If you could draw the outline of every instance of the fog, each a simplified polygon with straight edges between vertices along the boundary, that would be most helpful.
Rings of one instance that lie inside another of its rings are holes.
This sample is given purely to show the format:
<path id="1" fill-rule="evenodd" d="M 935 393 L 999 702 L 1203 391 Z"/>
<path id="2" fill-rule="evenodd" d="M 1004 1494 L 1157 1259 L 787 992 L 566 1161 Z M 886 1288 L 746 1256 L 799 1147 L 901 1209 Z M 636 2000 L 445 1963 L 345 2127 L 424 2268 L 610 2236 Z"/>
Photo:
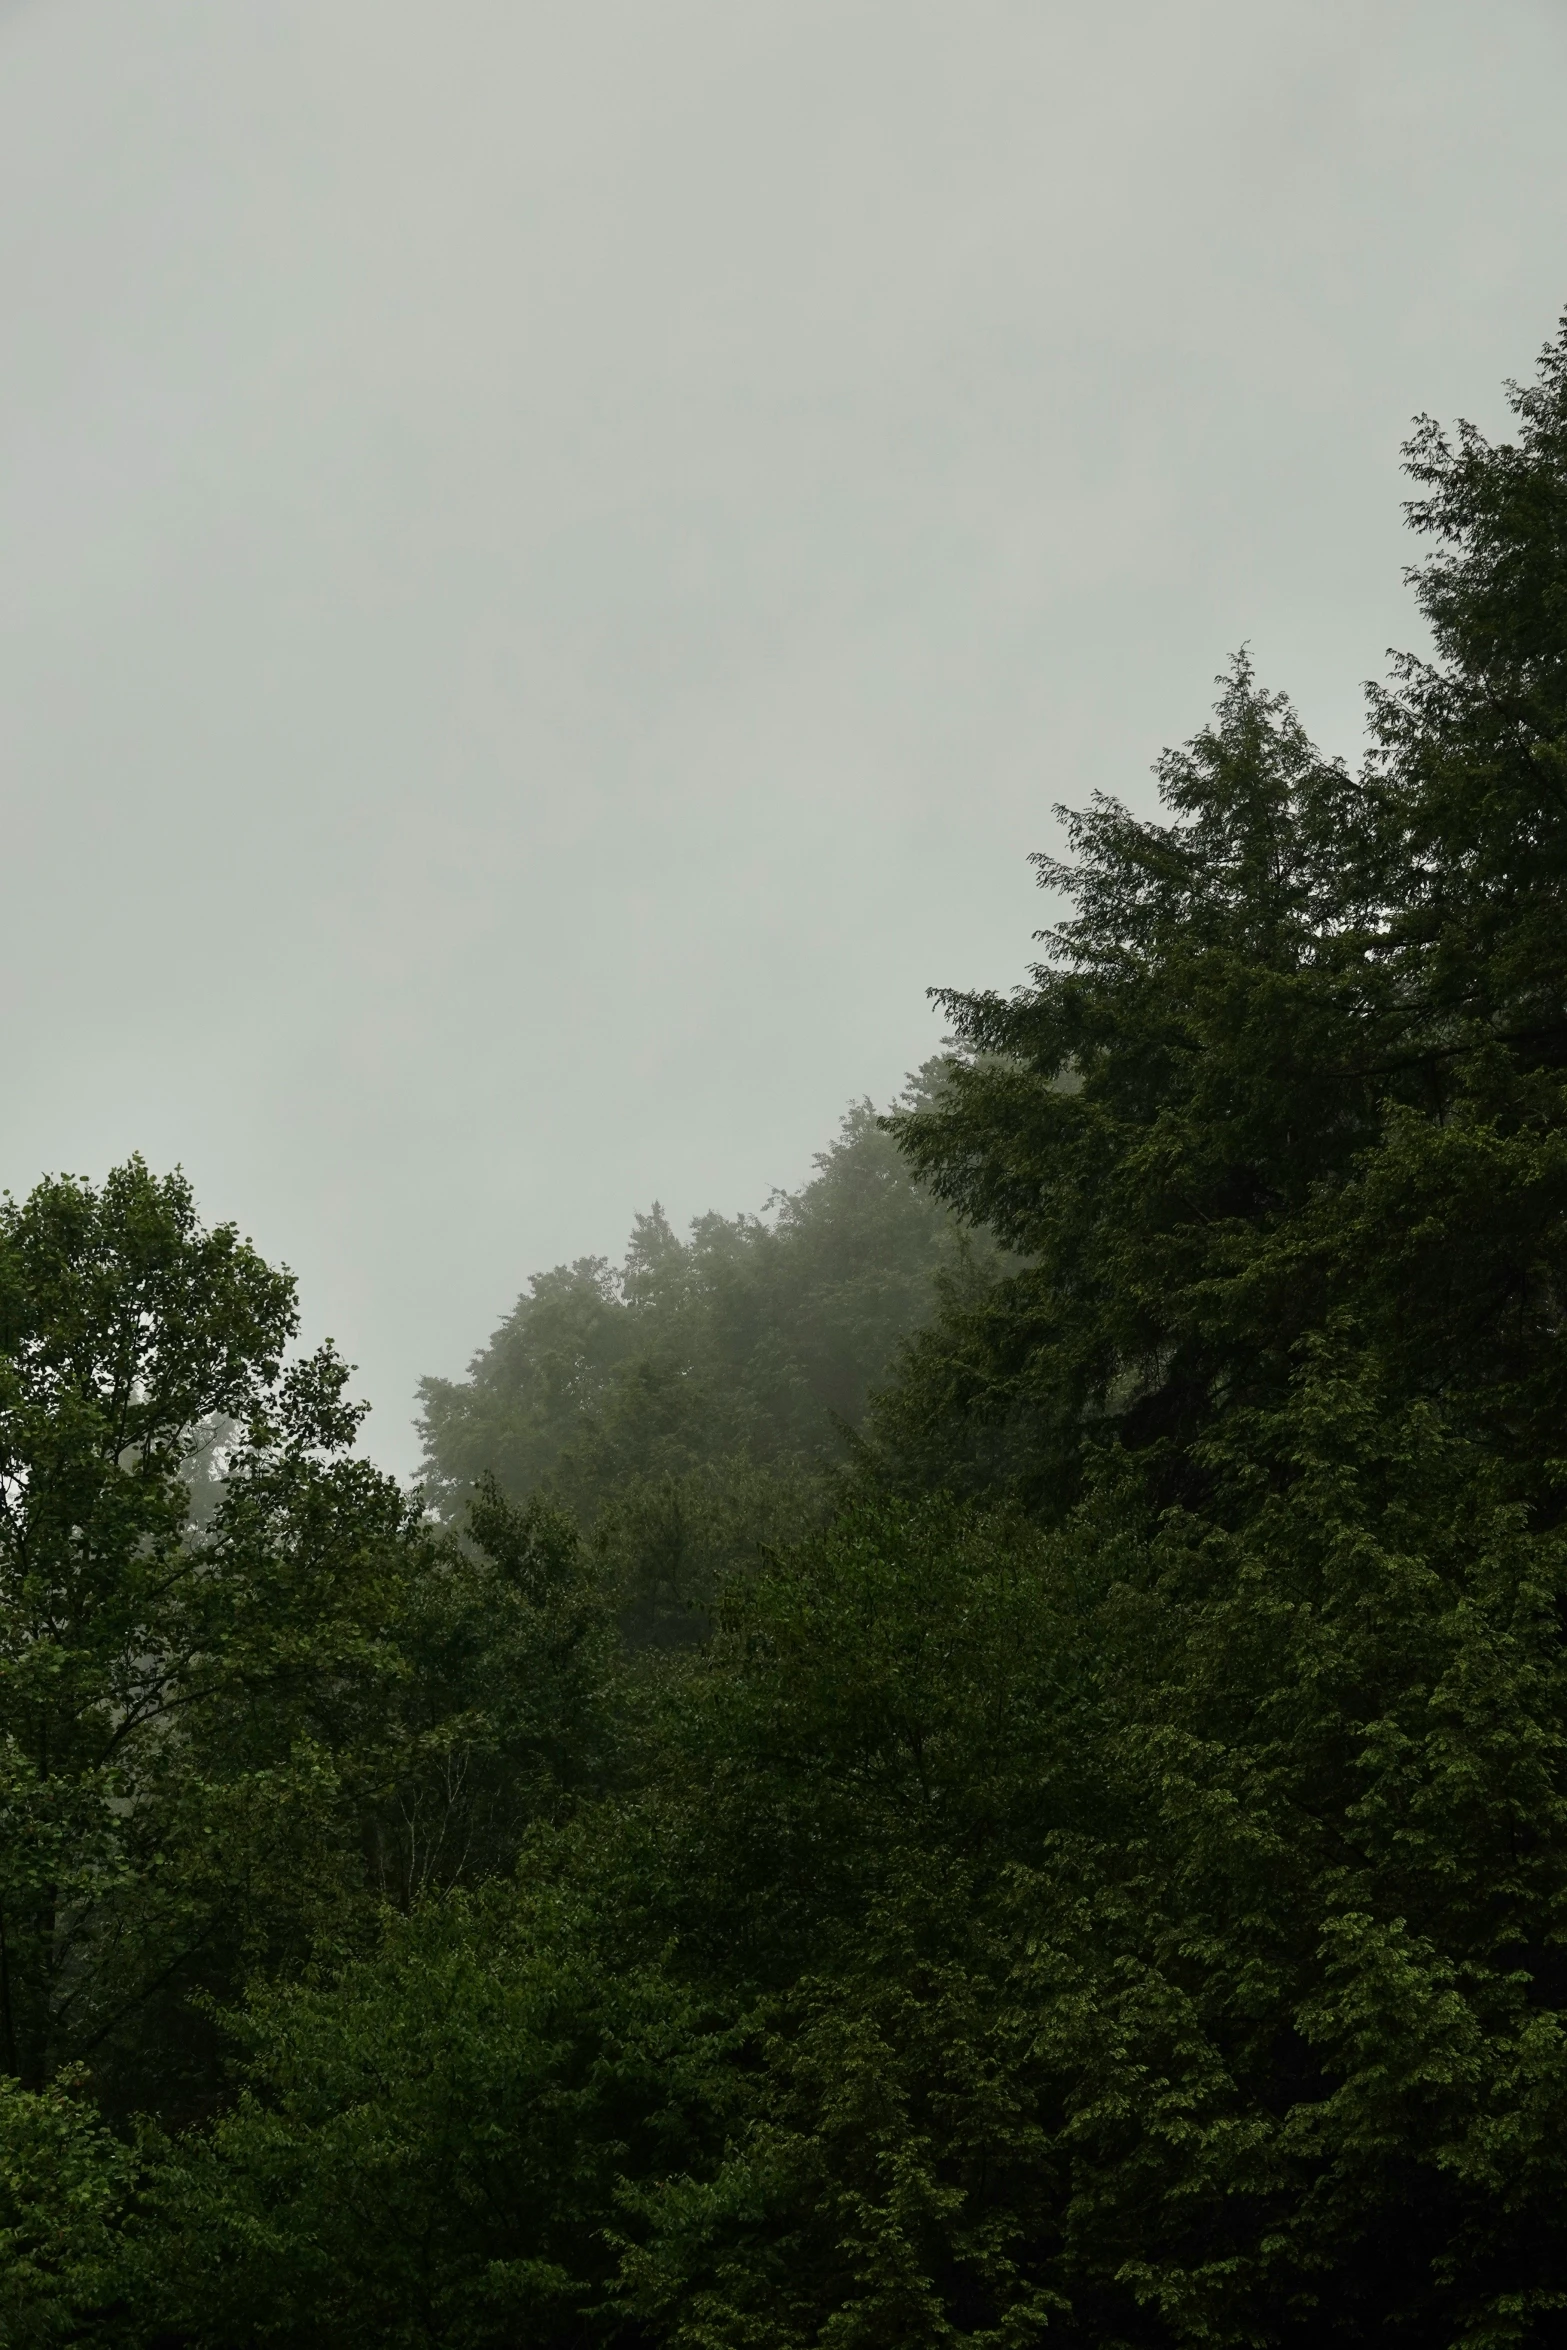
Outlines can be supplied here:
<path id="1" fill-rule="evenodd" d="M 1201 721 L 1214 673 L 1242 640 L 1326 744 L 1354 754 L 1361 682 L 1413 636 L 1396 448 L 1416 410 L 1502 423 L 1501 377 L 1527 372 L 1567 295 L 1567 8 L 1512 0 L 933 6 L 922 0 L 581 0 L 569 10 L 518 0 L 31 0 L 0 12 L 0 983 L 4 990 L 3 1183 L 145 1153 L 300 1274 L 310 1334 L 334 1333 L 376 1407 L 370 1449 L 406 1470 L 415 1378 L 458 1371 L 535 1267 L 620 1246 L 635 1207 L 736 1210 L 801 1177 L 851 1095 L 886 1097 L 939 1037 L 928 984 L 1012 982 L 1041 913 L 1025 855 L 1056 840 L 1051 803 L 1107 787 L 1147 804 L 1151 759 Z"/>

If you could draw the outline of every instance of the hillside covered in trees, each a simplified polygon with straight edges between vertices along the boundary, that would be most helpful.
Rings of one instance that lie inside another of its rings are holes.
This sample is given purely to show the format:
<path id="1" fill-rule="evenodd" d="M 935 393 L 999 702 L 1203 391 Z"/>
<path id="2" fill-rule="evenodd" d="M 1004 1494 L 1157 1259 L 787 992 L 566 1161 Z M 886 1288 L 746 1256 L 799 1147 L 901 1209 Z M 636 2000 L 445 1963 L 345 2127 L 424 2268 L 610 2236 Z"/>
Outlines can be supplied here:
<path id="1" fill-rule="evenodd" d="M 621 1268 L 595 1258 L 537 1275 L 462 1382 L 424 1381 L 425 1498 L 445 1521 L 458 1522 L 477 1481 L 489 1476 L 515 1502 L 544 1493 L 569 1509 L 596 1549 L 633 1641 L 679 1639 L 699 1632 L 721 1578 L 758 1558 L 760 1547 L 799 1535 L 823 1517 L 871 1394 L 892 1377 L 900 1348 L 942 1303 L 979 1295 L 1002 1259 L 983 1229 L 965 1225 L 913 1173 L 868 1102 L 853 1106 L 800 1192 L 775 1195 L 766 1217 L 704 1215 L 681 1242 L 658 1206 L 637 1219 Z M 937 1060 L 911 1080 L 900 1107 L 911 1112 L 939 1098 L 947 1067 Z"/>
<path id="2" fill-rule="evenodd" d="M 1206 729 L 1162 762 L 1159 822 L 1102 799 L 1068 816 L 1070 858 L 1041 868 L 1061 915 L 1016 992 L 944 998 L 953 1046 L 883 1123 L 855 1110 L 811 1183 L 760 1220 L 640 1221 L 622 1270 L 594 1261 L 539 1276 L 461 1382 L 425 1384 L 428 1487 L 407 1495 L 360 1456 L 341 1363 L 297 1354 L 292 1282 L 137 1161 L 98 1186 L 56 1177 L 0 1216 L 0 2341 L 181 2349 L 898 2350 L 1243 2350 L 1400 2342 L 1414 2350 L 1545 2350 L 1567 2315 L 1567 323 L 1496 444 L 1422 421 L 1406 451 L 1430 656 L 1395 661 L 1358 774 L 1316 752 L 1287 702 L 1235 662 Z"/>

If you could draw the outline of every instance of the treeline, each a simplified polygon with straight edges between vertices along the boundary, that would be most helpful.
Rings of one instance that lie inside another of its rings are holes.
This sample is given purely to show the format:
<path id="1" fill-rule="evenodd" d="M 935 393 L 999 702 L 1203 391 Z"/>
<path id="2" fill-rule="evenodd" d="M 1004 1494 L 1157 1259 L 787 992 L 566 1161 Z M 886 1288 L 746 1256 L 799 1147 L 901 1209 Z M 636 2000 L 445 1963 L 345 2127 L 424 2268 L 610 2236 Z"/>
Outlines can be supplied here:
<path id="1" fill-rule="evenodd" d="M 538 1275 L 461 1382 L 423 1381 L 424 1498 L 441 1519 L 455 1524 L 486 1477 L 516 1502 L 541 1494 L 568 1509 L 590 1542 L 630 1643 L 665 1645 L 703 1636 L 720 1582 L 823 1520 L 870 1395 L 892 1377 L 901 1346 L 945 1302 L 980 1295 L 1003 1258 L 984 1230 L 968 1228 L 923 1184 L 867 1101 L 853 1106 L 801 1192 L 775 1194 L 766 1216 L 701 1216 L 682 1242 L 658 1206 L 636 1220 L 622 1266 L 591 1258 Z M 944 1057 L 912 1077 L 898 1109 L 913 1112 L 938 1098 L 947 1071 Z"/>
<path id="2" fill-rule="evenodd" d="M 291 1357 L 293 1290 L 227 1228 L 206 1231 L 178 1177 L 47 1182 L 0 1218 L 0 2339 L 212 2350 L 390 2345 L 715 2350 L 1362 2345 L 1491 2350 L 1560 2340 L 1567 2295 L 1567 323 L 1498 444 L 1422 421 L 1406 451 L 1431 659 L 1396 660 L 1358 774 L 1317 754 L 1287 704 L 1235 663 L 1208 728 L 1162 763 L 1159 823 L 1103 799 L 1067 818 L 1071 858 L 1041 871 L 1065 911 L 1015 994 L 946 997 L 953 1047 L 882 1124 L 857 1110 L 811 1184 L 761 1220 L 640 1223 L 622 1271 L 593 1261 L 539 1278 L 462 1382 L 426 1384 L 427 1495 L 407 1496 L 356 1455 L 341 1363 Z"/>

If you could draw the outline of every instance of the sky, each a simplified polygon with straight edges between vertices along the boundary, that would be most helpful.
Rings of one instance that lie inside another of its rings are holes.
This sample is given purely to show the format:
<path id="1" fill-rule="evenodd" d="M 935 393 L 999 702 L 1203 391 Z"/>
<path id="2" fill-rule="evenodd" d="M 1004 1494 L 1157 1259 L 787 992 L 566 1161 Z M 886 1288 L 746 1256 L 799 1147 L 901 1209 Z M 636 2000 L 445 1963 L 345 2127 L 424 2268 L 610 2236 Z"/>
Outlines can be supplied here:
<path id="1" fill-rule="evenodd" d="M 927 987 L 1016 983 L 1043 915 L 1026 855 L 1060 840 L 1052 808 L 1104 788 L 1151 809 L 1151 762 L 1203 723 L 1215 674 L 1242 642 L 1327 749 L 1358 755 L 1362 684 L 1419 635 L 1405 585 L 1398 447 L 1417 411 L 1505 429 L 1504 376 L 1527 376 L 1567 297 L 1567 0 L 571 0 L 0 0 L 0 1185 L 103 1171 L 137 1149 L 298 1274 L 308 1337 L 335 1336 L 373 1405 L 368 1449 L 408 1473 L 417 1377 L 459 1374 L 535 1269 L 584 1254 L 619 1255 L 635 1209 L 736 1212 L 803 1180 L 851 1098 L 886 1100 L 941 1037 Z"/>

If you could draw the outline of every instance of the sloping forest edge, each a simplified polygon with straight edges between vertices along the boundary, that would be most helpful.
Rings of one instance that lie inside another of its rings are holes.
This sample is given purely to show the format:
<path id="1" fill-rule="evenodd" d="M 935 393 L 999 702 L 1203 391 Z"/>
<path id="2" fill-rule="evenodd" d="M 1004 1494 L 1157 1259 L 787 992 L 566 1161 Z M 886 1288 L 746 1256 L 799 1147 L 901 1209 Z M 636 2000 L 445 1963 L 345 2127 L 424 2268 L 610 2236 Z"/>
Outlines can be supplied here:
<path id="1" fill-rule="evenodd" d="M 1559 2340 L 1567 2280 L 1567 320 L 1496 443 L 1422 419 L 1405 451 L 1430 658 L 1396 658 L 1357 773 L 1317 752 L 1288 702 L 1235 660 L 1203 732 L 1162 760 L 1157 822 L 1106 798 L 1064 813 L 1069 854 L 1040 869 L 1060 914 L 1015 992 L 944 996 L 952 1046 L 884 1120 L 856 1108 L 810 1184 L 759 1219 L 639 1220 L 627 1258 L 540 1275 L 461 1381 L 424 1385 L 427 1487 L 411 1496 L 360 1456 L 344 1364 L 299 1353 L 293 1283 L 138 1160 L 96 1185 L 53 1177 L 0 1216 L 0 2339 L 189 2349 L 628 2344 L 693 2350 L 1360 2345 L 1496 2350 Z"/>

